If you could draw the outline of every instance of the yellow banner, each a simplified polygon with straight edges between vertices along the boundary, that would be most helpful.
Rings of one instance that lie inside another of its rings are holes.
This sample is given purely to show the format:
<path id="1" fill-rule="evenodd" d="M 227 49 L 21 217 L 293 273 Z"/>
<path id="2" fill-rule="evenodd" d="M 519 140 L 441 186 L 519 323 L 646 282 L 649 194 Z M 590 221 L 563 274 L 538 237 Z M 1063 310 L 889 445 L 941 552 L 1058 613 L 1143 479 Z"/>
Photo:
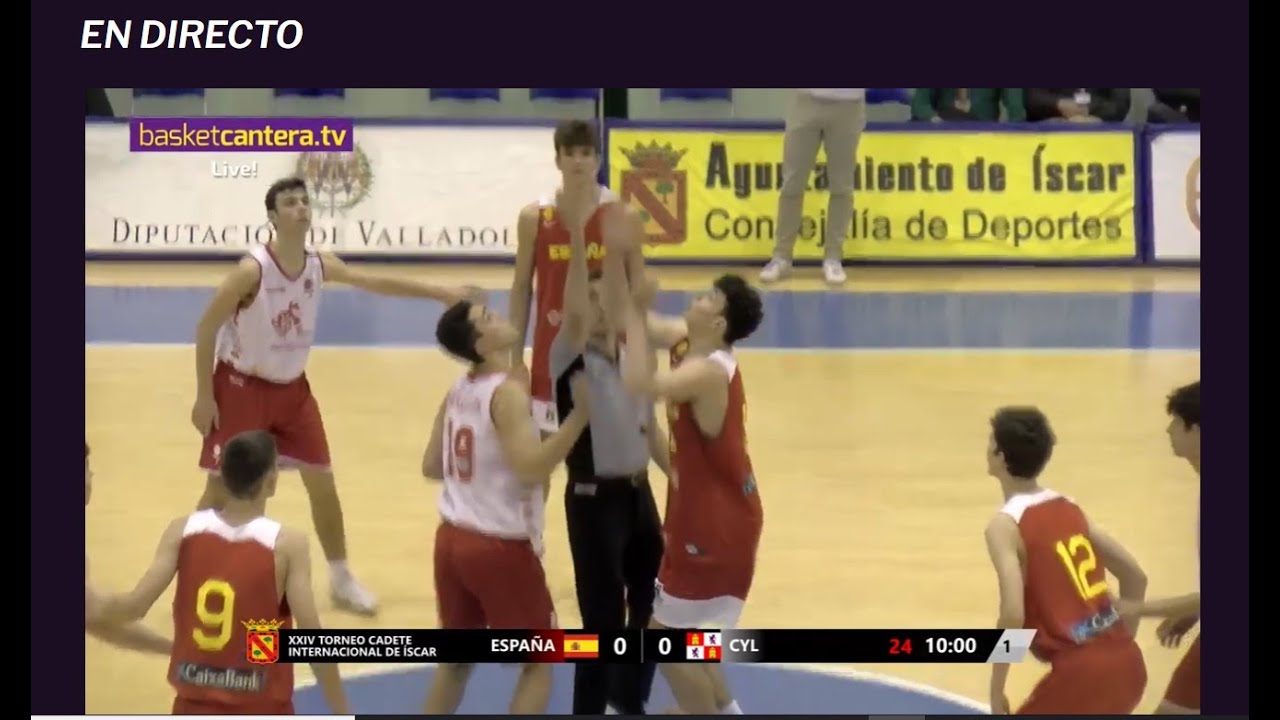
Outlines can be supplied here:
<path id="1" fill-rule="evenodd" d="M 867 131 L 860 140 L 854 188 L 854 216 L 843 247 L 846 258 L 937 260 L 962 259 L 1039 260 L 1122 259 L 1136 257 L 1135 199 L 1137 186 L 1133 134 L 1124 131 L 1034 132 L 937 132 Z M 780 130 L 687 130 L 629 127 L 609 130 L 610 185 L 646 219 L 648 257 L 765 260 L 772 254 L 782 176 L 783 134 Z M 820 258 L 827 233 L 828 194 L 825 155 L 821 153 L 810 177 L 795 257 Z"/>

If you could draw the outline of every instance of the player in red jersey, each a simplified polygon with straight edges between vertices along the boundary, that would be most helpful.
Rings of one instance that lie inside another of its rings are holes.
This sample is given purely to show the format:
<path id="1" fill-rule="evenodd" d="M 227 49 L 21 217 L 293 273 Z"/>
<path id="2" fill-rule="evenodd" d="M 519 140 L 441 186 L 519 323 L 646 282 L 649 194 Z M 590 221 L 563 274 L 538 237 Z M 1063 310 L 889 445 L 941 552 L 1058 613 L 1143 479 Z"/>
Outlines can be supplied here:
<path id="1" fill-rule="evenodd" d="M 103 609 L 103 602 L 99 595 L 90 584 L 88 559 L 86 555 L 85 580 L 85 629 L 88 634 L 110 644 L 126 649 L 162 654 L 170 654 L 173 645 L 172 641 L 153 632 L 137 622 L 115 623 L 105 616 Z M 92 492 L 92 482 L 93 474 L 89 462 L 90 450 L 86 442 L 85 473 L 85 505 L 88 506 Z"/>
<path id="2" fill-rule="evenodd" d="M 512 355 L 513 375 L 528 377 L 535 420 L 542 432 L 554 432 L 559 425 L 549 364 L 550 350 L 562 326 L 563 299 L 570 257 L 570 228 L 576 225 L 584 227 L 589 271 L 599 271 L 608 245 L 623 255 L 626 271 L 632 279 L 645 275 L 642 249 L 643 225 L 637 213 L 623 204 L 615 193 L 597 183 L 601 162 L 601 139 L 591 123 L 572 119 L 557 126 L 553 139 L 556 165 L 562 176 L 561 188 L 520 211 L 517 227 L 518 246 L 510 302 L 510 321 L 519 333 Z M 525 366 L 524 351 L 529 328 L 531 305 L 534 305 L 531 367 Z M 560 204 L 564 204 L 577 217 L 565 219 Z"/>
<path id="3" fill-rule="evenodd" d="M 1169 397 L 1166 409 L 1171 418 L 1167 430 L 1174 455 L 1187 460 L 1199 477 L 1201 456 L 1200 439 L 1200 381 L 1176 389 Z M 1179 646 L 1185 636 L 1200 622 L 1200 593 L 1196 591 L 1182 596 L 1136 603 L 1123 609 L 1123 614 L 1132 617 L 1157 617 L 1163 619 L 1157 630 L 1157 636 L 1163 646 L 1171 648 Z M 1154 714 L 1200 714 L 1200 637 L 1199 632 L 1174 672 L 1163 698 Z"/>
<path id="4" fill-rule="evenodd" d="M 1016 713 L 1028 715 L 1129 714 L 1137 707 L 1148 679 L 1143 656 L 1133 637 L 1137 627 L 1121 621 L 1105 578 L 1108 570 L 1118 579 L 1121 599 L 1139 601 L 1145 596 L 1147 579 L 1134 557 L 1110 536 L 1100 530 L 1072 500 L 1039 485 L 1037 480 L 1050 458 L 1056 440 L 1045 416 L 1036 408 L 1003 408 L 993 416 L 988 452 L 988 473 L 999 480 L 1005 501 L 986 529 L 986 540 L 999 585 L 1000 606 L 998 626 L 1003 629 L 1035 629 L 1030 651 L 1035 658 L 1052 666 Z M 1010 708 L 1005 691 L 1009 665 L 993 664 L 990 690 L 992 714 L 1009 714 Z"/>
<path id="5" fill-rule="evenodd" d="M 267 245 L 254 247 L 217 289 L 198 324 L 196 335 L 197 394 L 190 420 L 204 438 L 200 465 L 209 475 L 198 508 L 219 508 L 226 494 L 217 477 L 219 454 L 228 438 L 245 430 L 268 429 L 278 442 L 282 467 L 298 468 L 309 498 L 316 531 L 331 570 L 331 596 L 336 606 L 370 616 L 376 612 L 376 599 L 356 581 L 348 566 L 344 518 L 331 467 L 329 448 L 321 413 L 305 372 L 316 331 L 323 285 L 333 281 L 382 295 L 424 298 L 450 303 L 467 293 L 351 268 L 332 254 L 313 252 L 305 246 L 311 223 L 310 197 L 304 179 L 288 178 L 275 182 L 266 193 L 266 210 L 277 236 Z"/>
<path id="6" fill-rule="evenodd" d="M 120 620 L 141 619 L 177 577 L 172 613 L 175 635 L 168 676 L 176 692 L 172 715 L 293 714 L 294 671 L 290 663 L 256 664 L 249 662 L 248 629 L 267 623 L 277 623 L 280 628 L 320 629 L 319 616 L 311 586 L 311 567 L 308 537 L 265 516 L 265 505 L 276 489 L 278 456 L 274 439 L 265 431 L 251 431 L 229 438 L 221 455 L 221 470 L 228 497 L 220 510 L 200 510 L 172 522 L 162 535 L 153 563 L 131 592 L 106 601 L 107 615 Z M 333 714 L 349 714 L 337 666 L 317 663 L 311 666 Z"/>
<path id="7" fill-rule="evenodd" d="M 737 275 L 723 275 L 706 292 L 694 297 L 682 319 L 647 315 L 647 308 L 638 299 L 652 296 L 649 288 L 632 290 L 616 260 L 607 257 L 604 272 L 611 307 L 623 311 L 629 352 L 622 357 L 623 380 L 630 391 L 667 402 L 672 473 L 664 527 L 665 543 L 651 625 L 660 628 L 735 628 L 753 582 L 757 550 L 763 527 L 763 507 L 747 449 L 745 388 L 733 345 L 754 333 L 764 317 L 760 295 Z M 743 714 L 729 689 L 719 665 L 668 664 L 660 666 L 681 710 L 690 714 Z M 670 371 L 658 371 L 650 361 L 650 342 L 670 350 Z"/>
<path id="8" fill-rule="evenodd" d="M 524 382 L 511 376 L 511 351 L 519 336 L 510 323 L 481 306 L 463 300 L 446 310 L 437 324 L 436 337 L 443 350 L 470 365 L 467 373 L 455 382 L 439 407 L 421 466 L 425 477 L 444 481 L 440 499 L 441 520 L 435 539 L 434 573 L 441 629 L 549 629 L 556 626 L 555 612 L 541 562 L 545 510 L 544 479 L 565 458 L 588 424 L 589 390 L 579 375 L 571 380 L 577 402 L 558 430 L 540 441 Z M 543 714 L 549 700 L 552 677 L 550 665 L 532 663 L 524 665 L 511 702 L 511 714 Z M 439 665 L 423 711 L 430 715 L 454 713 L 461 701 L 472 669 L 470 665 Z"/>

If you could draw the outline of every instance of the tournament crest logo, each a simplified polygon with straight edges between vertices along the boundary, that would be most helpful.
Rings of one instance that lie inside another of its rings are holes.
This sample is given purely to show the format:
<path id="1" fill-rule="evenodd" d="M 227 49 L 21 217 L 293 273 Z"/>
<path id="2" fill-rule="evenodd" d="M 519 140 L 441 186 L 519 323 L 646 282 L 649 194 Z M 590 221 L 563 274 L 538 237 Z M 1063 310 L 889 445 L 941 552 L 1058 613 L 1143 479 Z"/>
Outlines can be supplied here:
<path id="1" fill-rule="evenodd" d="M 682 244 L 687 236 L 688 190 L 687 172 L 677 166 L 688 149 L 677 150 L 669 143 L 660 147 L 655 140 L 646 146 L 638 142 L 634 148 L 621 150 L 632 166 L 621 173 L 621 199 L 638 212 L 643 222 L 647 242 L 658 244 Z"/>
<path id="2" fill-rule="evenodd" d="M 250 620 L 241 622 L 247 628 L 246 641 L 246 655 L 248 662 L 256 664 L 271 664 L 278 661 L 280 640 L 278 631 L 285 623 L 277 620 L 264 620 L 258 621 Z"/>
<path id="3" fill-rule="evenodd" d="M 374 177 L 370 160 L 362 148 L 357 143 L 351 152 L 306 152 L 299 156 L 296 165 L 296 175 L 305 181 L 315 212 L 321 217 L 333 217 L 353 209 L 367 198 L 372 189 Z"/>

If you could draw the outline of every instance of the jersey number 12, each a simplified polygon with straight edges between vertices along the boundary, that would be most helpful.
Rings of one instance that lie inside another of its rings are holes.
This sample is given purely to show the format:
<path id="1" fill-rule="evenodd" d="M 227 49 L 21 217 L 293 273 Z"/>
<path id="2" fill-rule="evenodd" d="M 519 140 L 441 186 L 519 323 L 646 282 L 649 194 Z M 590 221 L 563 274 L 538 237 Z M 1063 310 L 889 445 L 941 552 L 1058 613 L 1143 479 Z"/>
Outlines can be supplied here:
<path id="1" fill-rule="evenodd" d="M 1056 545 L 1056 549 L 1081 598 L 1087 601 L 1097 597 L 1107 592 L 1105 577 L 1097 582 L 1091 583 L 1087 577 L 1097 569 L 1097 559 L 1091 543 L 1087 537 L 1080 533 L 1064 541 L 1059 541 Z"/>

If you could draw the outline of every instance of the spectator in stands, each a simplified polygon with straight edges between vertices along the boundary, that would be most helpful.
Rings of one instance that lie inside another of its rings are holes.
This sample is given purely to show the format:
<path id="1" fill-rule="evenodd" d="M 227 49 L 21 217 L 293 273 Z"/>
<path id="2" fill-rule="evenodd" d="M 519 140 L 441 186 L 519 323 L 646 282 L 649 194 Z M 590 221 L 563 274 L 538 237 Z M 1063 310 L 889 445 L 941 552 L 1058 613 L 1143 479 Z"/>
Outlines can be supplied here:
<path id="1" fill-rule="evenodd" d="M 1196 88 L 1188 89 L 1153 89 L 1156 101 L 1148 110 L 1148 123 L 1199 123 L 1200 99 L 1200 89 Z"/>
<path id="2" fill-rule="evenodd" d="M 1028 121 L 1123 122 L 1130 111 L 1130 90 L 1126 88 L 1027 88 L 1025 92 L 1026 115 Z"/>
<path id="3" fill-rule="evenodd" d="M 912 104 L 912 119 L 916 121 L 940 122 L 945 121 L 967 121 L 1000 122 L 1002 105 L 1008 122 L 1022 122 L 1026 120 L 1026 111 L 1023 88 L 915 88 Z"/>
<path id="4" fill-rule="evenodd" d="M 847 281 L 843 266 L 843 244 L 853 219 L 853 190 L 856 167 L 856 152 L 860 137 L 866 125 L 866 88 L 803 88 L 796 91 L 785 119 L 782 180 L 776 223 L 776 243 L 772 258 L 761 272 L 760 279 L 766 283 L 776 282 L 790 273 L 796 240 L 801 231 L 804 198 L 820 147 L 825 151 L 829 196 L 824 251 L 823 274 L 828 283 L 835 285 Z"/>

